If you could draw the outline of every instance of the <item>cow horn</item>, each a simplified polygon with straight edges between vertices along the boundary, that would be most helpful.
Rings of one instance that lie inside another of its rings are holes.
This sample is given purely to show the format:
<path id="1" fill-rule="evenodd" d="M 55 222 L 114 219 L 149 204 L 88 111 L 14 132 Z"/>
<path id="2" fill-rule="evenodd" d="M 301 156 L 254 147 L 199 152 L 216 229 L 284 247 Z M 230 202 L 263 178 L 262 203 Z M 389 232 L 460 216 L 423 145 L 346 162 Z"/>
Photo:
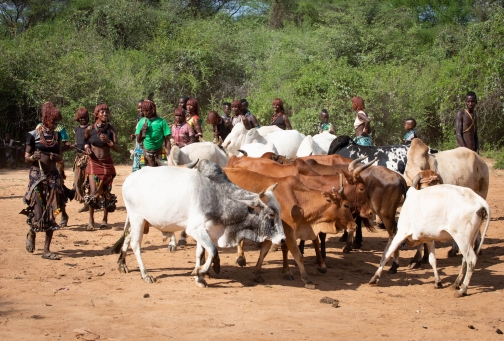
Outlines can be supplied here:
<path id="1" fill-rule="evenodd" d="M 415 188 L 416 190 L 417 188 L 417 186 L 419 182 L 423 177 L 423 175 L 421 171 L 420 173 L 416 175 L 414 179 L 412 181 L 411 187 Z"/>
<path id="2" fill-rule="evenodd" d="M 190 163 L 186 164 L 186 167 L 191 169 L 194 168 L 199 161 L 199 159 L 197 159 L 197 160 Z"/>
<path id="3" fill-rule="evenodd" d="M 266 191 L 270 191 L 273 192 L 276 188 L 278 185 L 278 183 L 276 183 L 272 185 L 266 189 Z"/>
<path id="4" fill-rule="evenodd" d="M 338 192 L 339 195 L 343 195 L 344 190 L 344 186 L 341 186 L 340 190 Z"/>
<path id="5" fill-rule="evenodd" d="M 353 172 L 357 164 L 359 163 L 363 160 L 367 158 L 367 155 L 364 156 L 352 161 L 349 165 L 348 168 L 349 172 Z"/>
<path id="6" fill-rule="evenodd" d="M 360 177 L 360 173 L 364 170 L 370 166 L 379 159 L 377 158 L 376 158 L 370 162 L 367 163 L 358 167 L 358 168 L 353 171 L 353 174 L 354 178 L 358 178 Z"/>
<path id="7" fill-rule="evenodd" d="M 248 153 L 246 151 L 242 150 L 238 150 L 238 152 L 241 152 L 244 156 L 248 156 Z"/>
<path id="8" fill-rule="evenodd" d="M 221 145 L 218 146 L 218 147 L 225 152 L 228 158 L 228 159 L 235 155 L 231 153 L 228 149 Z"/>

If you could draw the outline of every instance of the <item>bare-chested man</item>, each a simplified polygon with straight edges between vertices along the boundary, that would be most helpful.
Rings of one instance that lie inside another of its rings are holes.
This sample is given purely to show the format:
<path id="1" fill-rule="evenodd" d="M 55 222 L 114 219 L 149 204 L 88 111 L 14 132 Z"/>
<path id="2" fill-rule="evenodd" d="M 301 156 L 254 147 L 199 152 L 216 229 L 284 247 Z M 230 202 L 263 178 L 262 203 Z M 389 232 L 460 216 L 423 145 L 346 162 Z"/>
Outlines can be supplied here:
<path id="1" fill-rule="evenodd" d="M 466 103 L 466 108 L 457 112 L 456 119 L 456 136 L 458 143 L 458 147 L 466 147 L 478 153 L 479 148 L 479 144 L 477 132 L 477 116 L 474 110 L 477 103 L 477 95 L 471 91 L 466 94 L 465 105 Z"/>

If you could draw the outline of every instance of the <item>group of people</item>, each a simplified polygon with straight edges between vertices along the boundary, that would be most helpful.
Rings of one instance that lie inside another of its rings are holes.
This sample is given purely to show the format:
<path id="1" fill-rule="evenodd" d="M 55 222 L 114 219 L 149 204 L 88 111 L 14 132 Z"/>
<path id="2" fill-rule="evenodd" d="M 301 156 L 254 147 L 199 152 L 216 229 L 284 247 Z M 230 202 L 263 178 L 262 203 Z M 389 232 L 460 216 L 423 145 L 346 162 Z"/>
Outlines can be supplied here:
<path id="1" fill-rule="evenodd" d="M 66 202 L 74 198 L 85 205 L 78 212 L 89 211 L 89 221 L 85 229 L 95 230 L 94 213 L 95 209 L 103 209 L 103 219 L 99 229 L 107 229 L 108 213 L 115 211 L 117 199 L 115 195 L 111 193 L 113 180 L 116 174 L 111 152 L 119 152 L 117 131 L 110 123 L 110 112 L 107 104 L 99 104 L 94 109 L 94 122 L 90 124 L 90 116 L 85 107 L 77 110 L 75 121 L 79 123 L 74 129 L 76 143 L 70 144 L 65 128 L 59 123 L 62 119 L 60 110 L 52 102 L 45 102 L 42 107 L 42 122 L 27 134 L 24 162 L 31 163 L 28 188 L 23 199 L 27 206 L 22 213 L 26 214 L 29 228 L 26 238 L 26 251 L 33 253 L 35 249 L 36 232 L 45 232 L 43 258 L 56 260 L 61 258 L 49 250 L 54 230 L 67 225 Z M 200 141 L 203 135 L 197 99 L 181 96 L 174 112 L 175 123 L 170 127 L 166 121 L 157 115 L 155 103 L 149 99 L 142 100 L 137 103 L 138 116 L 135 133 L 130 136 L 135 142 L 133 172 L 144 166 L 157 166 L 170 154 L 172 146 L 182 147 Z M 242 123 L 247 130 L 260 127 L 257 120 L 248 109 L 248 102 L 244 99 L 223 103 L 223 114 L 219 115 L 216 111 L 209 111 L 206 122 L 213 126 L 214 138 L 224 140 L 236 124 Z M 465 101 L 466 107 L 458 112 L 456 118 L 456 134 L 459 147 L 465 147 L 478 152 L 477 121 L 475 110 L 477 99 L 475 92 L 467 92 Z M 355 142 L 360 145 L 372 145 L 370 117 L 366 114 L 363 97 L 356 96 L 352 100 L 352 106 L 355 111 Z M 72 191 L 64 186 L 65 177 L 62 151 L 73 149 L 77 152 L 74 164 L 74 182 Z M 283 129 L 292 129 L 280 98 L 276 98 L 272 104 L 273 114 L 269 123 Z M 325 132 L 334 133 L 334 126 L 330 123 L 328 111 L 323 109 L 320 115 L 319 133 Z M 416 121 L 412 117 L 405 121 L 406 134 L 402 142 L 406 144 L 416 137 L 415 133 Z M 62 216 L 60 224 L 55 223 L 58 214 Z"/>

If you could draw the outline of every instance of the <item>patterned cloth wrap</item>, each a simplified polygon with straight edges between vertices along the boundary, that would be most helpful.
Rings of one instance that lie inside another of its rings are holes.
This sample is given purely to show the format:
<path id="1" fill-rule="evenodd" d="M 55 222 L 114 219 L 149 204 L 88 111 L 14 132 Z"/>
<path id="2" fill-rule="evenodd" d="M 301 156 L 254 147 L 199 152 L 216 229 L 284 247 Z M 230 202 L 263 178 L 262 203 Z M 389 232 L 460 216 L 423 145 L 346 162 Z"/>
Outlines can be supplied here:
<path id="1" fill-rule="evenodd" d="M 111 213 L 115 211 L 117 199 L 115 195 L 111 193 L 113 180 L 116 175 L 114 164 L 111 156 L 101 159 L 98 158 L 94 155 L 92 153 L 88 159 L 88 163 L 86 169 L 86 174 L 94 176 L 96 191 L 95 195 L 84 195 L 84 203 L 94 209 L 105 208 Z"/>
<path id="2" fill-rule="evenodd" d="M 355 143 L 362 146 L 372 146 L 373 144 L 371 136 L 356 136 L 354 140 Z"/>
<path id="3" fill-rule="evenodd" d="M 63 185 L 61 177 L 56 167 L 50 172 L 42 176 L 41 169 L 35 166 L 31 166 L 29 174 L 29 182 L 27 191 L 23 199 L 24 203 L 29 206 L 21 212 L 28 216 L 26 223 L 30 226 L 30 230 L 34 232 L 38 232 L 50 230 L 57 230 L 59 227 L 55 220 L 55 216 L 59 214 L 62 206 L 66 200 L 63 189 Z"/>
<path id="4" fill-rule="evenodd" d="M 134 172 L 140 170 L 143 162 L 143 166 L 145 163 L 142 146 L 137 142 L 135 140 L 135 147 L 133 155 L 133 161 L 132 172 Z"/>

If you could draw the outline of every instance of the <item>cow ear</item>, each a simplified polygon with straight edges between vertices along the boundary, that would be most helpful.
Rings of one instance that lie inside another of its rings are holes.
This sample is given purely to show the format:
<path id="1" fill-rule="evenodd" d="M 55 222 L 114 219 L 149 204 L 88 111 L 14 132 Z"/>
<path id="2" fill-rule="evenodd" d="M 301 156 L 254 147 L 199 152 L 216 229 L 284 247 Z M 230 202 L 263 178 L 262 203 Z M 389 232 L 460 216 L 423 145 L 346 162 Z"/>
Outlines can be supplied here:
<path id="1" fill-rule="evenodd" d="M 341 199 L 341 196 L 337 193 L 322 192 L 322 194 L 326 199 L 327 202 L 338 204 Z"/>

